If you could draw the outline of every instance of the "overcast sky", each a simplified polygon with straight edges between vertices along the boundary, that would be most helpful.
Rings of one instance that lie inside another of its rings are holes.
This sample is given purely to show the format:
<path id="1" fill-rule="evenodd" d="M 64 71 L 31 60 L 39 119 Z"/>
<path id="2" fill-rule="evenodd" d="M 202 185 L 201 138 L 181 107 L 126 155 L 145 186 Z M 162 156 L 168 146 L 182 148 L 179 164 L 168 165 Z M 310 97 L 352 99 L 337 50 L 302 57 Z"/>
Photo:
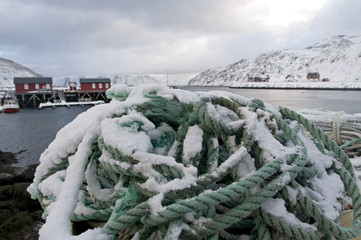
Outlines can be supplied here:
<path id="1" fill-rule="evenodd" d="M 253 58 L 264 52 L 281 49 L 301 49 L 329 37 L 340 34 L 353 35 L 361 35 L 361 0 L 176 0 L 14 0 L 0 0 L 0 57 L 9 59 L 26 66 L 45 76 L 86 75 L 127 73 L 180 73 L 199 72 L 215 67 L 225 66 L 245 58 Z"/>

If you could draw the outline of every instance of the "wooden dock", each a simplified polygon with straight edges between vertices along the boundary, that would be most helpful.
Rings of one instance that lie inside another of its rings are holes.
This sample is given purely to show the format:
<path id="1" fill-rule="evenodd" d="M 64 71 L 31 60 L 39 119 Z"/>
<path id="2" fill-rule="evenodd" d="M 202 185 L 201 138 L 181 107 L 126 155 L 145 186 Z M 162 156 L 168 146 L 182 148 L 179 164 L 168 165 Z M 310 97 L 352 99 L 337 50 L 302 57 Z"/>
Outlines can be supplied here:
<path id="1" fill-rule="evenodd" d="M 106 103 L 110 101 L 106 97 L 105 91 L 88 91 L 72 90 L 74 91 L 66 90 L 55 90 L 53 91 L 42 91 L 20 92 L 13 92 L 17 99 L 21 108 L 27 108 L 29 107 L 38 108 L 41 103 L 45 103 L 50 102 L 50 103 L 69 102 L 90 102 L 103 101 Z"/>
<path id="2" fill-rule="evenodd" d="M 40 109 L 44 108 L 48 108 L 65 107 L 77 106 L 94 105 L 104 104 L 105 103 L 103 100 L 99 100 L 97 101 L 96 101 L 72 102 L 57 101 L 53 103 L 52 102 L 40 103 L 38 108 Z"/>

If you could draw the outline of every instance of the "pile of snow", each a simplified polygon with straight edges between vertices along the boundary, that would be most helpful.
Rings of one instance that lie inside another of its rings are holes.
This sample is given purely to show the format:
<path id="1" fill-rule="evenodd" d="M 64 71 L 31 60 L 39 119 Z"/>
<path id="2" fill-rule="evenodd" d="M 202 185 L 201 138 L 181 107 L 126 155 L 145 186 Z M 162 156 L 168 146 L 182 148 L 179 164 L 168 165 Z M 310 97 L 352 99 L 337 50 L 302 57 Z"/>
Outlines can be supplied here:
<path id="1" fill-rule="evenodd" d="M 0 88 L 9 88 L 14 87 L 13 78 L 16 77 L 40 77 L 41 75 L 36 73 L 29 69 L 19 64 L 7 59 L 1 58 L 0 59 Z"/>
<path id="2" fill-rule="evenodd" d="M 96 215 L 97 211 L 105 209 L 114 210 L 114 205 L 126 201 L 125 196 L 132 191 L 129 186 L 132 182 L 133 174 L 126 178 L 122 178 L 120 172 L 116 178 L 98 177 L 100 173 L 97 169 L 101 164 L 114 166 L 126 170 L 130 169 L 146 178 L 142 181 L 135 175 L 137 186 L 147 193 L 143 198 L 149 207 L 149 212 L 155 216 L 166 209 L 162 201 L 166 195 L 178 190 L 194 187 L 206 177 L 215 179 L 213 188 L 207 189 L 200 195 L 207 195 L 227 187 L 226 183 L 221 181 L 227 173 L 227 181 L 242 181 L 252 177 L 257 171 L 257 164 L 264 165 L 278 160 L 283 162 L 277 173 L 271 174 L 266 184 L 276 184 L 278 191 L 285 187 L 289 196 L 288 207 L 280 195 L 262 203 L 262 210 L 273 216 L 294 226 L 310 232 L 322 231 L 315 222 L 301 222 L 310 218 L 300 219 L 293 205 L 301 198 L 307 194 L 329 219 L 336 221 L 342 210 L 342 202 L 346 200 L 344 184 L 337 172 L 342 165 L 334 155 L 319 150 L 314 141 L 307 137 L 304 128 L 295 121 L 287 121 L 300 140 L 285 141 L 286 131 L 278 125 L 275 117 L 281 117 L 278 107 L 266 104 L 263 110 L 255 107 L 259 102 L 226 92 L 190 92 L 177 89 L 170 89 L 161 85 L 144 85 L 130 89 L 123 85 L 115 85 L 106 93 L 111 96 L 120 96 L 120 100 L 114 99 L 108 104 L 98 105 L 81 114 L 72 122 L 59 131 L 55 139 L 40 157 L 40 164 L 36 171 L 34 181 L 28 189 L 32 196 L 39 199 L 45 208 L 47 216 L 46 223 L 40 228 L 40 239 L 113 239 L 107 233 L 106 227 L 91 229 L 77 236 L 72 236 L 70 219 L 73 214 L 84 217 Z M 189 216 L 179 231 L 194 231 L 203 228 L 211 219 L 188 212 Z M 299 171 L 306 163 L 315 170 L 305 186 L 294 189 L 294 185 L 288 185 L 295 177 L 294 173 Z M 217 152 L 213 161 L 208 163 L 208 175 L 200 172 L 201 165 L 199 157 L 205 154 L 209 150 L 203 151 L 204 146 Z M 181 103 L 190 116 L 162 116 L 162 110 L 166 109 L 165 114 L 180 114 L 171 108 L 173 100 L 175 104 Z M 207 126 L 201 116 L 213 121 L 217 120 L 224 131 L 229 132 L 229 136 L 217 134 L 221 129 Z M 233 110 L 213 102 L 222 98 L 236 102 L 240 106 Z M 175 169 L 182 173 L 182 177 L 176 178 L 158 169 L 162 166 Z M 191 125 L 181 140 L 174 137 L 182 128 L 185 121 L 179 122 L 182 117 Z M 256 195 L 264 185 L 251 184 L 245 197 Z M 162 99 L 170 106 L 161 105 L 148 110 L 145 106 Z M 254 143 L 260 148 L 261 155 L 250 153 Z M 207 114 L 194 114 L 203 105 Z M 182 195 L 175 202 L 193 200 Z M 240 204 L 245 200 L 240 197 L 231 199 Z M 136 232 L 142 227 L 142 223 L 133 225 Z M 307 153 L 307 158 L 292 158 Z M 93 204 L 88 202 L 92 199 L 96 199 Z M 145 116 L 153 116 L 152 121 Z M 104 205 L 100 201 L 110 201 Z M 164 142 L 157 146 L 157 141 Z M 205 136 L 211 136 L 210 141 Z M 112 171 L 110 166 L 106 171 Z"/>
<path id="3" fill-rule="evenodd" d="M 307 81 L 307 74 L 311 72 L 318 72 L 320 75 L 320 80 L 327 78 L 331 82 L 361 82 L 361 74 L 360 70 L 361 62 L 361 36 L 351 36 L 339 35 L 322 41 L 304 49 L 298 50 L 280 50 L 262 54 L 254 59 L 243 59 L 238 62 L 222 68 L 210 69 L 201 73 L 189 82 L 190 85 L 227 86 L 232 86 L 236 87 L 243 86 L 246 82 L 259 81 L 269 81 L 270 83 L 289 82 L 291 86 L 293 82 L 302 82 Z M 330 84 L 327 81 L 324 85 Z"/>

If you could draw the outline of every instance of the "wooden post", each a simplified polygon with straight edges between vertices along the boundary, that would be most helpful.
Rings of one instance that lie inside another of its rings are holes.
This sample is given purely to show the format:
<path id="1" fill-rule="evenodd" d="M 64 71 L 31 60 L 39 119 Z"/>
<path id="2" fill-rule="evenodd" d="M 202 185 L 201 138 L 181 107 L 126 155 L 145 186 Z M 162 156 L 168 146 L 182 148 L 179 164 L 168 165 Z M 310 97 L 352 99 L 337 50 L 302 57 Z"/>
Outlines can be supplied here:
<path id="1" fill-rule="evenodd" d="M 22 105 L 22 107 L 25 108 L 26 106 L 25 98 L 24 94 L 21 94 L 22 103 L 21 101 Z"/>
<path id="2" fill-rule="evenodd" d="M 33 108 L 36 109 L 36 95 L 34 94 L 32 94 L 33 98 Z"/>

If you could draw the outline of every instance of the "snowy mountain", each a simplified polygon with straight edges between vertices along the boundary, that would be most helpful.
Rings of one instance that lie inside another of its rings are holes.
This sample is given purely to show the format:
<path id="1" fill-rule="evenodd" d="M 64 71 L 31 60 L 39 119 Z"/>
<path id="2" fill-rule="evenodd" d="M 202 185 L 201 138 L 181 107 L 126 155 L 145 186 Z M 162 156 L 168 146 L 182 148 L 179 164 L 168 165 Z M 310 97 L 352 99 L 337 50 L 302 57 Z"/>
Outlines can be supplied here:
<path id="1" fill-rule="evenodd" d="M 40 76 L 42 75 L 36 73 L 29 69 L 19 64 L 7 59 L 1 58 L 0 59 L 0 88 L 7 88 L 12 87 L 14 86 L 13 82 L 13 78 L 16 77 L 35 77 Z"/>
<path id="2" fill-rule="evenodd" d="M 194 73 L 168 73 L 170 74 L 164 73 L 152 74 L 146 74 L 160 81 L 164 84 L 166 84 L 169 86 L 178 86 L 187 85 L 190 80 L 199 74 L 199 73 L 200 72 L 196 73 L 192 72 Z"/>
<path id="3" fill-rule="evenodd" d="M 254 59 L 250 60 L 243 59 L 226 67 L 211 69 L 201 73 L 197 76 L 190 80 L 189 85 L 227 86 L 232 86 L 236 87 L 248 82 L 272 82 L 276 83 L 289 82 L 306 82 L 308 73 L 317 71 L 320 75 L 320 80 L 327 78 L 331 82 L 361 82 L 361 36 L 351 36 L 339 35 L 324 40 L 313 45 L 300 50 L 282 50 L 274 51 L 262 54 Z"/>
<path id="4" fill-rule="evenodd" d="M 134 74 L 118 74 L 116 75 L 108 75 L 86 76 L 71 76 L 57 77 L 53 77 L 53 83 L 54 87 L 68 87 L 69 85 L 69 81 L 73 82 L 77 82 L 77 83 L 79 87 L 79 78 L 110 78 L 111 82 L 112 85 L 117 84 L 125 84 L 129 86 L 133 86 L 141 84 L 161 84 L 161 81 L 158 80 L 148 75 Z"/>
<path id="5" fill-rule="evenodd" d="M 187 85 L 189 81 L 193 78 L 199 74 L 197 73 L 175 73 L 169 74 L 163 73 L 165 74 L 123 74 L 111 75 L 89 76 L 73 76 L 57 77 L 53 77 L 54 86 L 59 87 L 65 87 L 69 86 L 69 81 L 75 82 L 79 83 L 79 78 L 86 77 L 105 77 L 110 78 L 113 85 L 118 83 L 125 84 L 129 86 L 133 86 L 141 84 L 152 84 L 175 85 Z"/>

